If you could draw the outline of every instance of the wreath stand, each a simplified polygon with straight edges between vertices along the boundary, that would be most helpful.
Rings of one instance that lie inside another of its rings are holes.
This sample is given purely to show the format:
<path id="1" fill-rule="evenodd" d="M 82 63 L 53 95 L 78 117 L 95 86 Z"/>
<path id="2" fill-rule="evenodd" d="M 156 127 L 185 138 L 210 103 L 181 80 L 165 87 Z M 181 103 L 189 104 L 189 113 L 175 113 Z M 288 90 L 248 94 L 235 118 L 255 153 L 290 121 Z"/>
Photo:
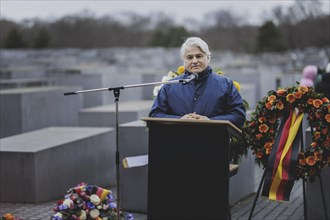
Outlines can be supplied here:
<path id="1" fill-rule="evenodd" d="M 267 169 L 267 166 L 266 166 L 258 187 L 257 193 L 255 196 L 252 208 L 250 212 L 248 220 L 251 220 L 257 200 L 259 196 L 265 177 Z M 307 213 L 306 194 L 306 181 L 304 178 L 302 183 L 303 191 L 303 196 L 304 214 L 304 219 L 307 220 Z M 326 205 L 324 194 L 323 185 L 321 175 L 319 175 L 319 180 L 322 198 L 322 201 L 326 220 L 328 220 Z M 300 125 L 299 130 L 301 138 L 301 150 L 304 150 L 302 125 Z M 311 132 L 313 135 L 313 130 L 311 126 Z"/>
<path id="2" fill-rule="evenodd" d="M 84 90 L 77 91 L 64 93 L 65 96 L 70 95 L 76 95 L 82 93 L 96 92 L 105 91 L 113 91 L 113 92 L 115 99 L 115 127 L 116 149 L 115 157 L 116 171 L 116 177 L 117 191 L 116 189 L 117 197 L 117 220 L 120 220 L 120 209 L 121 205 L 120 200 L 121 200 L 120 193 L 120 171 L 119 173 L 120 168 L 119 164 L 120 164 L 119 142 L 119 122 L 118 117 L 119 119 L 118 105 L 119 101 L 120 91 L 126 88 L 131 88 L 147 86 L 152 86 L 164 84 L 171 84 L 180 83 L 184 85 L 188 84 L 191 81 L 198 77 L 195 75 L 190 77 L 182 79 L 166 81 L 164 82 L 155 82 L 139 84 L 127 85 L 115 87 L 103 88 Z"/>

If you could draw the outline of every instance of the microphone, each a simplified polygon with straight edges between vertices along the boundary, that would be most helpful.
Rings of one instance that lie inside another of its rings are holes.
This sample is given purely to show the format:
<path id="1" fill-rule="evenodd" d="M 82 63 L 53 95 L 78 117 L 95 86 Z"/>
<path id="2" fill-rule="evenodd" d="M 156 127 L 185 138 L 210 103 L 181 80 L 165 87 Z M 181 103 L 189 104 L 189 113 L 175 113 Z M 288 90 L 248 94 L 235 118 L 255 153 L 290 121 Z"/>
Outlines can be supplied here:
<path id="1" fill-rule="evenodd" d="M 190 81 L 197 80 L 199 76 L 197 75 L 199 74 L 193 73 L 187 78 L 182 80 L 182 84 L 185 85 L 189 83 Z"/>

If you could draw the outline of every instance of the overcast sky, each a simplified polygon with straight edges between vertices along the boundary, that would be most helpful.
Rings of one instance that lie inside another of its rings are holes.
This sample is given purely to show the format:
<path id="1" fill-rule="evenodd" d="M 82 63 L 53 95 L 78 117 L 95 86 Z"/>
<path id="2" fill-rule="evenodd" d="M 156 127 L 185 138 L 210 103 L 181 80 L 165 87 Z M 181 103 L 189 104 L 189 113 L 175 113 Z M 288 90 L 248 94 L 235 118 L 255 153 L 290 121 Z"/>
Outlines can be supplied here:
<path id="1" fill-rule="evenodd" d="M 17 21 L 27 18 L 33 18 L 38 17 L 43 19 L 48 18 L 58 18 L 70 14 L 75 14 L 85 10 L 92 12 L 97 17 L 108 15 L 114 16 L 122 14 L 124 12 L 133 12 L 144 15 L 148 15 L 152 13 L 156 13 L 161 11 L 173 17 L 176 21 L 181 22 L 187 19 L 193 18 L 198 20 L 203 18 L 205 13 L 221 9 L 229 9 L 241 16 L 245 17 L 248 22 L 254 24 L 258 24 L 270 13 L 272 8 L 279 5 L 286 7 L 291 6 L 294 2 L 294 0 L 228 0 L 199 1 L 195 0 L 191 1 L 166 1 L 158 0 L 140 1 L 136 0 L 130 1 L 92 0 L 58 0 L 54 1 L 50 0 L 1 0 L 1 18 L 5 18 Z M 330 9 L 329 0 L 322 0 L 323 5 L 323 9 L 326 13 L 330 13 Z"/>

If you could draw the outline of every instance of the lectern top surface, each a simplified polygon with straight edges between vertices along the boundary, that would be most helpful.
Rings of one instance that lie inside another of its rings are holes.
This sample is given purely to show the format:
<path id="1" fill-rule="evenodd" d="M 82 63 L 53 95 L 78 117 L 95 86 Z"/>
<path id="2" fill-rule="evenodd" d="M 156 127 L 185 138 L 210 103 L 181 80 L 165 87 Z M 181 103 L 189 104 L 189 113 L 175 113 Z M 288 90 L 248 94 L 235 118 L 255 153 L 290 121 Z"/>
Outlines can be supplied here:
<path id="1" fill-rule="evenodd" d="M 234 124 L 227 120 L 203 120 L 185 119 L 166 118 L 156 118 L 146 117 L 142 117 L 141 120 L 148 122 L 158 122 L 166 124 L 172 124 L 176 123 L 181 124 L 187 124 L 191 123 L 202 124 L 212 124 L 216 125 L 223 124 L 228 125 L 238 132 L 241 133 L 241 130 L 234 125 Z"/>

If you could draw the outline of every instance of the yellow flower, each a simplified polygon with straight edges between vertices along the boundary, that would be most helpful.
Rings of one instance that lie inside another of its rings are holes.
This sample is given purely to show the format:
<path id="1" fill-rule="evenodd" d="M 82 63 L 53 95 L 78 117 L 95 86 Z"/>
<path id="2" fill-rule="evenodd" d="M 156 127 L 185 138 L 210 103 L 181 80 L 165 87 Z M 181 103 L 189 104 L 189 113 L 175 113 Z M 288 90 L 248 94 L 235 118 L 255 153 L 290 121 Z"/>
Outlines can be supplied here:
<path id="1" fill-rule="evenodd" d="M 179 66 L 177 70 L 178 75 L 180 75 L 185 72 L 185 67 L 183 66 Z"/>
<path id="2" fill-rule="evenodd" d="M 233 81 L 233 82 L 235 86 L 238 91 L 239 93 L 240 91 L 240 85 L 237 81 Z"/>

